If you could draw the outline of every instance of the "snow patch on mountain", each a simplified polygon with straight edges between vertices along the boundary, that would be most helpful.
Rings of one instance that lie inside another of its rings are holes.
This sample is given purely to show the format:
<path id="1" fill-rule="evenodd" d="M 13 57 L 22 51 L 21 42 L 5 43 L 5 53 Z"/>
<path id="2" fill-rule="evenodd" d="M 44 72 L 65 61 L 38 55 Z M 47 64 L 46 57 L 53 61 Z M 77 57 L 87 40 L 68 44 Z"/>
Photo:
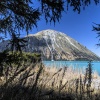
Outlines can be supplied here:
<path id="1" fill-rule="evenodd" d="M 57 47 L 61 47 L 57 44 L 56 40 L 57 32 L 55 32 L 52 30 L 48 30 L 44 31 L 44 33 L 42 35 L 45 40 L 48 47 L 51 53 L 51 58 L 53 61 L 54 56 L 53 58 L 53 52 L 56 48 L 55 49 L 55 44 Z M 47 41 L 48 39 L 51 40 L 51 46 L 53 47 L 50 47 Z M 58 54 L 58 55 L 60 59 L 60 54 Z M 38 35 L 40 34 L 39 32 Z"/>
<path id="2" fill-rule="evenodd" d="M 68 37 L 66 37 L 66 38 L 71 45 L 75 47 L 75 48 L 79 50 L 79 48 L 72 43 Z"/>

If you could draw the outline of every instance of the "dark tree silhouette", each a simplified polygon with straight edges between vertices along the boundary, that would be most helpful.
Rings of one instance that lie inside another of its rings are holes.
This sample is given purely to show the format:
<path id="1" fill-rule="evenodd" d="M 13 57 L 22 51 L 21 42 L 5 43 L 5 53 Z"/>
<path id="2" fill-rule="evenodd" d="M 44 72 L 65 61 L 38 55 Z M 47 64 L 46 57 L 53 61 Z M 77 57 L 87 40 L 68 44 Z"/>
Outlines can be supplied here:
<path id="1" fill-rule="evenodd" d="M 99 36 L 100 38 L 100 24 L 95 24 L 95 26 L 93 26 L 93 31 L 96 31 L 97 33 L 97 38 L 99 38 L 99 40 L 99 44 L 98 42 L 97 46 L 100 46 L 100 40 Z"/>

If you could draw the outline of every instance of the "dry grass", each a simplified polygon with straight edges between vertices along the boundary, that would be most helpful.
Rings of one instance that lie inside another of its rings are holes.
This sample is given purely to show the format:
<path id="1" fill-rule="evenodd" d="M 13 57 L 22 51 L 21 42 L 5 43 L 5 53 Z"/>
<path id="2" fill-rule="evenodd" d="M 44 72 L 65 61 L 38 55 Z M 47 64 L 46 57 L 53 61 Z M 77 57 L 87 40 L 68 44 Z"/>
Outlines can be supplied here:
<path id="1" fill-rule="evenodd" d="M 98 74 L 95 72 L 96 73 L 91 73 L 91 65 L 89 66 L 87 71 L 84 72 L 86 73 L 81 73 L 85 71 L 82 70 L 74 69 L 71 67 L 70 68 L 66 67 L 62 68 L 50 67 L 44 67 L 42 63 L 38 63 L 34 64 L 33 62 L 32 64 L 26 63 L 28 64 L 21 66 L 23 67 L 16 66 L 15 68 L 15 66 L 11 68 L 5 69 L 4 73 L 6 73 L 0 80 L 0 100 L 99 100 L 100 94 L 99 83 L 100 78 Z"/>

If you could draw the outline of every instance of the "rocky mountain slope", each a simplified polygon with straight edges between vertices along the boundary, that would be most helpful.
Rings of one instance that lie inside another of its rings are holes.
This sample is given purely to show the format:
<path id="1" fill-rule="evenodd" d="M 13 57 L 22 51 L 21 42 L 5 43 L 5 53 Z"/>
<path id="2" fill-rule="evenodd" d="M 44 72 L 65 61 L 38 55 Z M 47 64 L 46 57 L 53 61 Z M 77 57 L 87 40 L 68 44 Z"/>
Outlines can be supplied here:
<path id="1" fill-rule="evenodd" d="M 64 33 L 53 30 L 47 29 L 49 30 L 44 30 L 39 32 L 35 34 L 30 34 L 24 39 L 28 39 L 28 46 L 27 44 L 26 49 L 23 49 L 24 51 L 29 52 L 37 52 L 41 53 L 42 57 L 42 59 L 47 60 L 100 60 L 100 58 L 92 52 L 82 45 L 70 37 L 65 34 Z M 0 51 L 1 49 L 3 50 L 5 45 L 7 44 L 5 43 L 3 43 L 3 46 L 0 46 L 0 47 Z M 0 44 L 1 45 L 2 43 Z"/>

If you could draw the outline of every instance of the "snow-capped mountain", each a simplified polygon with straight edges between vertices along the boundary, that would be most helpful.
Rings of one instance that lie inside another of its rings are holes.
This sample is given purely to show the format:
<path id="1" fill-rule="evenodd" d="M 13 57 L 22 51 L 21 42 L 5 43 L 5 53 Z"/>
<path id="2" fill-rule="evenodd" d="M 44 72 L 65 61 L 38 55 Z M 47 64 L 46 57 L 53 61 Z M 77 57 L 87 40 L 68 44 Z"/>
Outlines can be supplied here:
<path id="1" fill-rule="evenodd" d="M 42 56 L 43 59 L 48 60 L 46 59 L 53 60 L 75 60 L 82 59 L 80 60 L 84 59 L 83 60 L 89 59 L 87 60 L 100 60 L 100 58 L 97 56 L 92 52 L 85 47 L 83 46 L 79 43 L 65 34 L 64 33 L 53 30 L 47 29 L 49 30 L 44 30 L 37 33 L 33 35 L 31 34 L 28 35 L 29 41 L 28 40 L 28 45 L 26 51 L 35 52 L 41 52 Z"/>
<path id="2" fill-rule="evenodd" d="M 39 32 L 35 34 L 30 34 L 24 39 L 28 39 L 28 46 L 27 44 L 26 49 L 23 49 L 24 51 L 29 52 L 37 52 L 41 53 L 42 57 L 42 59 L 47 60 L 100 60 L 100 58 L 92 52 L 70 37 L 65 34 L 64 33 L 53 30 L 47 29 L 49 30 L 44 30 Z"/>

